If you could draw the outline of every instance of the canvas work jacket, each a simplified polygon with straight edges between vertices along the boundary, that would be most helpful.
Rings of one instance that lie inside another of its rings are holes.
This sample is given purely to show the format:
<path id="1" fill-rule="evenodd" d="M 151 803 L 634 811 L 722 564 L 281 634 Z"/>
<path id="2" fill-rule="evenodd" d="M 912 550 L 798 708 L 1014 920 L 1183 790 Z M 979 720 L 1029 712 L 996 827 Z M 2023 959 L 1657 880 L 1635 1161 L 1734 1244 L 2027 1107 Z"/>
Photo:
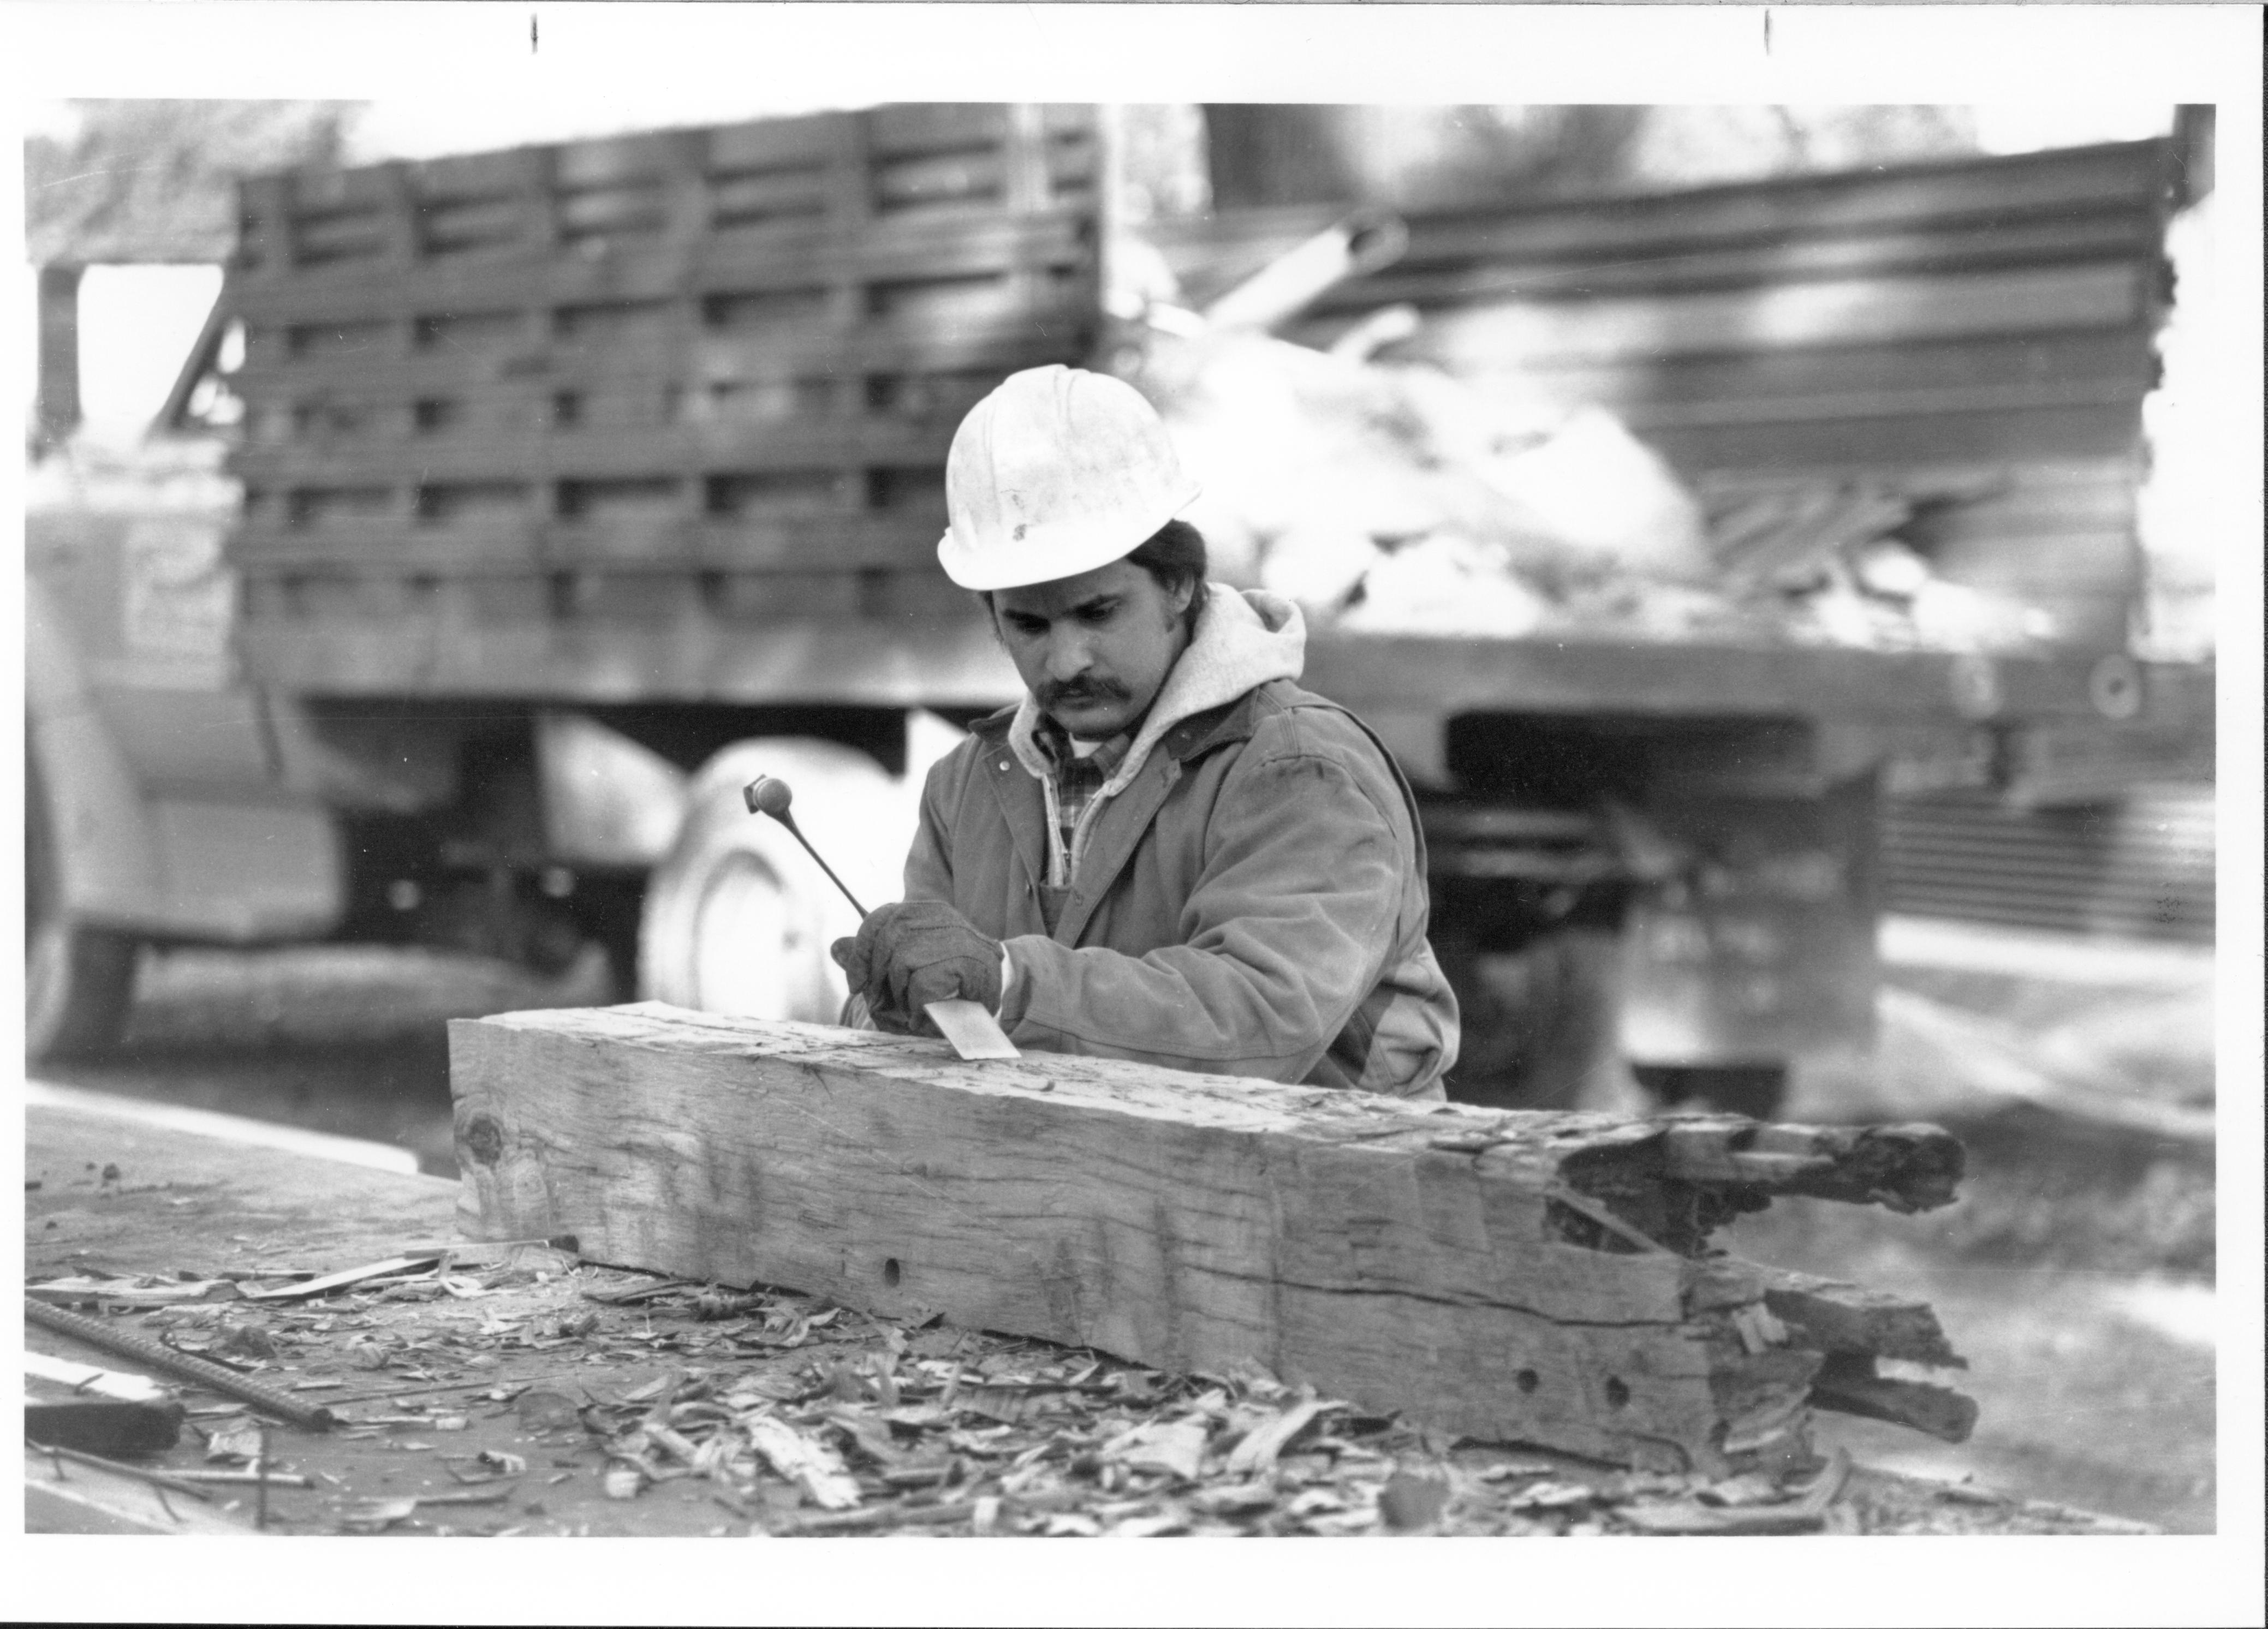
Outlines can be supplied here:
<path id="1" fill-rule="evenodd" d="M 1012 1039 L 1025 1048 L 1135 1060 L 1183 1069 L 1438 1098 L 1458 1045 L 1456 1004 L 1429 945 L 1424 846 L 1410 792 L 1388 752 L 1351 713 L 1292 683 L 1304 664 L 1304 629 L 1296 607 L 1272 596 L 1214 585 L 1194 636 L 1111 778 L 1084 810 L 1068 844 L 1057 829 L 1047 756 L 1033 737 L 1039 716 L 1031 699 L 977 723 L 970 737 L 930 771 L 906 875 L 906 899 L 941 899 L 1005 944 L 1010 972 L 999 1017 Z"/>

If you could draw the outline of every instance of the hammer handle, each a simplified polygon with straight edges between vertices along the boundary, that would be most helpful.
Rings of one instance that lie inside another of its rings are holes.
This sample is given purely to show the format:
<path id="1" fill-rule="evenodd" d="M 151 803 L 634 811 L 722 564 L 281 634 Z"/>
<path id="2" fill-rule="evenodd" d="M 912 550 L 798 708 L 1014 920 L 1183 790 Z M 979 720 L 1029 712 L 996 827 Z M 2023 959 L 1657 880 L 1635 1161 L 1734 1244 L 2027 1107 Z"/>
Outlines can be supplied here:
<path id="1" fill-rule="evenodd" d="M 801 833 L 793 818 L 791 811 L 773 816 L 786 827 L 848 900 L 863 921 L 868 913 Z"/>

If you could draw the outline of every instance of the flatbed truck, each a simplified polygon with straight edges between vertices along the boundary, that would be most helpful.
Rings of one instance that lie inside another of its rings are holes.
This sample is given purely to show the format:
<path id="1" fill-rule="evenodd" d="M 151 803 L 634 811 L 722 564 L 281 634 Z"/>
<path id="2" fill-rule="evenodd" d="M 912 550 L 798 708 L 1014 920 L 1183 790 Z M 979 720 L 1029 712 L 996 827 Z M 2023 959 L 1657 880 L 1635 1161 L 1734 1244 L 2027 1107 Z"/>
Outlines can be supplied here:
<path id="1" fill-rule="evenodd" d="M 936 569 L 945 451 L 961 414 L 1008 371 L 1108 356 L 1103 266 L 1116 239 L 1108 116 L 1088 106 L 904 106 L 247 180 L 237 258 L 166 413 L 185 481 L 145 472 L 106 499 L 35 506 L 29 517 L 27 747 L 29 1048 L 36 1054 L 103 1046 L 121 1031 L 143 947 L 352 940 L 451 945 L 554 969 L 596 944 L 630 993 L 751 1016 L 831 1019 L 843 992 L 824 951 L 845 910 L 810 862 L 739 801 L 755 773 L 786 775 L 805 824 L 865 899 L 892 897 L 922 772 L 968 722 L 1019 693 L 977 608 Z M 1998 469 L 2004 495 L 1969 516 L 1930 517 L 1939 563 L 1990 583 L 2012 554 L 2058 612 L 2058 639 L 2026 650 L 1885 650 L 1551 633 L 1501 638 L 1313 632 L 1306 681 L 1370 720 L 1419 789 L 1432 859 L 1436 938 L 1468 1015 L 1455 1096 L 1503 1104 L 1584 1103 L 1623 1066 L 1657 1097 L 1770 1112 L 1793 1059 L 1870 1034 L 1883 784 L 2006 785 L 2064 757 L 2154 752 L 2208 715 L 2211 671 L 2134 660 L 2125 636 L 2138 568 L 2132 517 L 2174 177 L 2167 143 L 1572 203 L 1415 216 L 1402 262 L 1335 290 L 1300 320 L 1322 338 L 1369 300 L 1413 300 L 1428 317 L 1412 356 L 1609 402 L 1690 476 L 1781 484 L 1885 471 Z M 1313 226 L 1301 213 L 1257 211 L 1175 228 L 1168 255 L 1195 275 L 1256 265 Z M 225 479 L 193 456 L 201 437 L 227 446 Z"/>

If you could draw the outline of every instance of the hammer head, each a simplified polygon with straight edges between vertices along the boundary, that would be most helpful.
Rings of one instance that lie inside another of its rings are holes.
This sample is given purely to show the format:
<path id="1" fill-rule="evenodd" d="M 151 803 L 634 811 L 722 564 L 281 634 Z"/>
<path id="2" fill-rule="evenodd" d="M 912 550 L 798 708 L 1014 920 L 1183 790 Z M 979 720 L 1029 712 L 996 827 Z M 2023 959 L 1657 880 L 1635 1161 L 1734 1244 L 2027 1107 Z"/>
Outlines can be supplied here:
<path id="1" fill-rule="evenodd" d="M 792 802 L 792 789 L 784 780 L 760 774 L 744 789 L 744 800 L 750 813 L 766 814 L 777 818 L 785 819 Z"/>

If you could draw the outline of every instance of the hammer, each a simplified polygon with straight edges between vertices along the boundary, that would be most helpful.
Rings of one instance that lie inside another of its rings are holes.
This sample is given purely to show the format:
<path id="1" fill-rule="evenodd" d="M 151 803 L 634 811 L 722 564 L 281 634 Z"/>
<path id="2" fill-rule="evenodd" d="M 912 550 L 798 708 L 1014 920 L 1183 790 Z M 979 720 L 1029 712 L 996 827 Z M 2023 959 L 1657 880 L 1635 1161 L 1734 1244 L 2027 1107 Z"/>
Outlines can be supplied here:
<path id="1" fill-rule="evenodd" d="M 1014 1058 L 1021 1056 L 983 1004 L 961 998 L 927 1003 L 924 1009 L 961 1059 Z M 792 814 L 792 790 L 784 780 L 761 774 L 744 788 L 744 801 L 750 812 L 767 815 L 784 825 L 841 892 L 863 921 L 869 914 L 802 833 Z"/>

